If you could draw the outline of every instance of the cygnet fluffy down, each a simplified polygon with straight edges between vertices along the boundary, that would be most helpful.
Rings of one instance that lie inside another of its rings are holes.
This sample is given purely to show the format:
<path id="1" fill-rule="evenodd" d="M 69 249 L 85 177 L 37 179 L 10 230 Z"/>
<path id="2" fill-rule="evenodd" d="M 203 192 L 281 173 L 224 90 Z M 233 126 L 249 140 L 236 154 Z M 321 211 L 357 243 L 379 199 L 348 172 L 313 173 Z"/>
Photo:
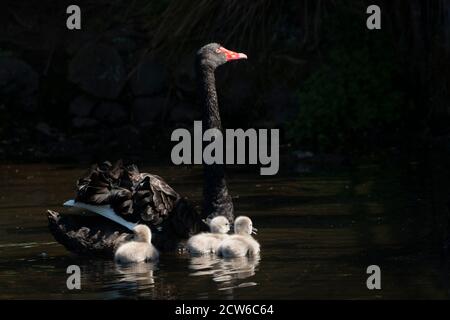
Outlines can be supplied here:
<path id="1" fill-rule="evenodd" d="M 151 231 L 148 226 L 144 225 L 138 225 L 133 229 L 134 233 L 134 239 L 119 246 L 115 253 L 115 261 L 119 263 L 135 263 L 147 261 L 153 261 L 158 260 L 159 254 L 156 248 L 152 245 L 151 240 L 152 236 Z"/>
<path id="2" fill-rule="evenodd" d="M 223 216 L 218 216 L 206 222 L 209 226 L 211 233 L 201 233 L 193 236 L 188 240 L 187 244 L 187 248 L 189 252 L 193 255 L 200 255 L 213 253 L 217 252 L 217 250 L 221 242 L 227 237 L 228 237 L 227 233 L 230 229 L 230 224 L 227 218 Z"/>
<path id="3" fill-rule="evenodd" d="M 251 236 L 252 233 L 256 233 L 257 229 L 253 227 L 251 219 L 245 216 L 237 217 L 234 223 L 234 228 L 235 234 L 228 237 L 223 241 L 221 243 L 218 249 L 218 254 L 227 258 L 232 257 L 255 256 L 259 254 L 260 250 L 260 246 L 258 242 Z"/>

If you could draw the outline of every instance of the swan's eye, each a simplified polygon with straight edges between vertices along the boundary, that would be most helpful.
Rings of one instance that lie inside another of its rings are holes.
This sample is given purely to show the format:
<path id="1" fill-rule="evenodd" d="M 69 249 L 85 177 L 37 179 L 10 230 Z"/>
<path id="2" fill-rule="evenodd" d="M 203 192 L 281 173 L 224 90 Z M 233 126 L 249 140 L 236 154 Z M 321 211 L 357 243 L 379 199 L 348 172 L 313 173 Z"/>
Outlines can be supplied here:
<path id="1" fill-rule="evenodd" d="M 217 53 L 221 53 L 222 51 L 221 52 L 220 48 L 218 48 L 214 51 Z"/>

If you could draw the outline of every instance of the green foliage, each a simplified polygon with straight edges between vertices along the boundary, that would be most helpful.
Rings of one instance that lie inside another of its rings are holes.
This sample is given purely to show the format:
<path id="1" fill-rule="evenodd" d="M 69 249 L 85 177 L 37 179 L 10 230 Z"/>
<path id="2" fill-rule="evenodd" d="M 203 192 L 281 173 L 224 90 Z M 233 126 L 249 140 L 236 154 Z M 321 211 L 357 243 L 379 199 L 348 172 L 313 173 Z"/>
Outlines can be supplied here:
<path id="1" fill-rule="evenodd" d="M 396 79 L 399 74 L 399 62 L 385 38 L 375 35 L 369 35 L 360 28 L 333 28 L 336 34 L 326 43 L 327 54 L 318 68 L 302 83 L 298 93 L 299 106 L 297 116 L 288 124 L 287 133 L 289 138 L 296 144 L 322 151 L 334 151 L 365 144 L 374 139 L 378 132 L 385 132 L 393 131 L 400 124 L 405 96 Z M 356 22 L 354 18 L 343 23 L 352 25 Z M 360 41 L 349 41 L 353 38 Z M 355 37 L 355 32 L 360 34 Z"/>
<path id="2" fill-rule="evenodd" d="M 9 57 L 13 55 L 12 52 L 4 49 L 0 48 L 0 57 Z"/>

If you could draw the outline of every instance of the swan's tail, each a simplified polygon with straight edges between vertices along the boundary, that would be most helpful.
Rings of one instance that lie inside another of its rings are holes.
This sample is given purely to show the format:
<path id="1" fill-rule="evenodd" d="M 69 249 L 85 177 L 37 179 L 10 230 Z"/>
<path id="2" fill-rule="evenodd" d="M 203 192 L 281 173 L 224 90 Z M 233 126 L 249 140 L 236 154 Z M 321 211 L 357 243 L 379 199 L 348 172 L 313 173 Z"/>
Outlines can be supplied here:
<path id="1" fill-rule="evenodd" d="M 62 216 L 55 211 L 47 210 L 47 215 L 50 231 L 56 240 L 70 251 L 78 254 L 94 256 L 112 257 L 117 247 L 125 241 L 129 240 L 133 235 L 125 231 L 126 230 L 111 223 L 98 223 L 97 217 L 77 215 L 66 215 Z"/>

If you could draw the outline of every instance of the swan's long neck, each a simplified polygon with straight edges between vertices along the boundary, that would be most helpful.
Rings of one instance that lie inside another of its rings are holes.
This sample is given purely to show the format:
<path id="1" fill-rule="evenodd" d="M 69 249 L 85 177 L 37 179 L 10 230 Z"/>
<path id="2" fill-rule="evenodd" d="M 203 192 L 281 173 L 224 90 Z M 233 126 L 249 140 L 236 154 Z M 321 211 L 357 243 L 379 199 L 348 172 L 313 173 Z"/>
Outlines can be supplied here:
<path id="1" fill-rule="evenodd" d="M 207 217 L 212 218 L 219 215 L 223 215 L 233 222 L 234 216 L 233 202 L 229 194 L 225 178 L 225 169 L 223 164 L 214 164 L 210 165 L 204 164 L 203 206 L 203 217 Z M 200 97 L 203 108 L 203 131 L 214 127 L 222 131 L 222 127 L 216 90 L 214 70 L 211 68 L 197 64 L 197 77 L 199 84 Z"/>

